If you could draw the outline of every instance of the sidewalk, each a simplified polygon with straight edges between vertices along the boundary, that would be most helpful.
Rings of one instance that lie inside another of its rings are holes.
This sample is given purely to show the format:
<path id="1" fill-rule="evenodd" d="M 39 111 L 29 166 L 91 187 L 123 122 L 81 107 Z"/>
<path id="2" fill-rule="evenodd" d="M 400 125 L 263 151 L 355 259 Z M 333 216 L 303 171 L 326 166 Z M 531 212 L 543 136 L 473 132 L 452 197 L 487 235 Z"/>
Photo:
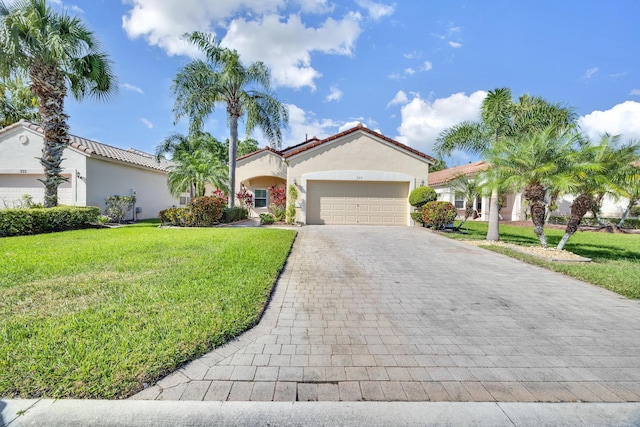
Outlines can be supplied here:
<path id="1" fill-rule="evenodd" d="M 640 403 L 508 403 L 406 402 L 296 402 L 292 403 L 276 402 L 202 402 L 162 401 L 40 400 L 0 400 L 0 427 L 45 426 L 55 427 L 96 426 L 152 426 L 159 427 L 216 425 L 251 426 L 357 426 L 396 426 L 439 425 L 472 426 L 640 426 Z"/>

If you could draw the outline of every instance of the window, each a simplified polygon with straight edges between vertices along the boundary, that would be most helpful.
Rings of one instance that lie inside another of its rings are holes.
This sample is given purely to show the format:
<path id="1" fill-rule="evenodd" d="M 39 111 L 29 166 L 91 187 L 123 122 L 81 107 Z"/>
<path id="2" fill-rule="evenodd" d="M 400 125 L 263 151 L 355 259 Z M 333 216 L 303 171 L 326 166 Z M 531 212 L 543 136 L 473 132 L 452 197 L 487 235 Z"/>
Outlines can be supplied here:
<path id="1" fill-rule="evenodd" d="M 458 209 L 464 209 L 465 205 L 465 200 L 464 195 L 460 193 L 456 193 L 455 198 L 455 207 Z"/>
<path id="2" fill-rule="evenodd" d="M 255 189 L 254 192 L 254 204 L 255 208 L 264 208 L 268 206 L 268 201 L 267 190 L 265 189 Z"/>
<path id="3" fill-rule="evenodd" d="M 188 205 L 191 199 L 189 196 L 180 196 L 180 199 L 179 204 L 182 206 Z"/>

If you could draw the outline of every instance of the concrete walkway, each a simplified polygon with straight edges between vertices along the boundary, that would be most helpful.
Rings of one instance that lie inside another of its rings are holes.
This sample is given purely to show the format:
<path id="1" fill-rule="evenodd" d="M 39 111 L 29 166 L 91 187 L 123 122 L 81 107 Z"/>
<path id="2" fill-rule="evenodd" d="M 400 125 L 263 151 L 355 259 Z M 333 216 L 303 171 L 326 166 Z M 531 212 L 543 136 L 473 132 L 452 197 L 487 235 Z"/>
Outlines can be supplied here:
<path id="1" fill-rule="evenodd" d="M 421 228 L 391 227 L 303 226 L 261 323 L 237 339 L 191 363 L 133 397 L 145 400 L 281 401 L 350 401 L 563 402 L 640 402 L 640 303 L 591 285 L 472 246 L 441 237 Z"/>

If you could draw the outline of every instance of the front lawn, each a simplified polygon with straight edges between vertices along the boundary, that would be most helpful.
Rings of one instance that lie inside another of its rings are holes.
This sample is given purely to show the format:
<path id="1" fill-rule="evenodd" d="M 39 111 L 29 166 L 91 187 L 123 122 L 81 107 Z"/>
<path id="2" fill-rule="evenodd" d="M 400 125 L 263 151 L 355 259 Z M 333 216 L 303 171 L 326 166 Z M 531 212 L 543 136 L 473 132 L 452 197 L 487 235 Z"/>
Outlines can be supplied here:
<path id="1" fill-rule="evenodd" d="M 187 229 L 158 229 L 157 224 L 148 223 L 116 229 L 82 230 L 33 236 L 0 238 L 0 397 L 101 398 L 124 398 L 142 389 L 144 383 L 150 383 L 244 331 L 257 321 L 288 255 L 296 233 L 290 230 L 245 228 Z"/>
<path id="2" fill-rule="evenodd" d="M 546 261 L 502 247 L 487 245 L 482 247 L 514 257 L 529 263 L 541 266 L 611 290 L 632 299 L 640 299 L 640 234 L 627 234 L 596 232 L 578 231 L 570 240 L 564 249 L 578 255 L 593 259 L 591 263 L 563 263 Z M 519 227 L 500 224 L 500 239 L 505 242 L 528 246 L 540 245 L 531 227 Z M 466 222 L 463 231 L 468 234 L 446 233 L 447 237 L 462 239 L 485 240 L 487 230 L 487 223 L 481 222 Z M 565 230 L 555 229 L 545 229 L 550 248 L 556 246 Z"/>

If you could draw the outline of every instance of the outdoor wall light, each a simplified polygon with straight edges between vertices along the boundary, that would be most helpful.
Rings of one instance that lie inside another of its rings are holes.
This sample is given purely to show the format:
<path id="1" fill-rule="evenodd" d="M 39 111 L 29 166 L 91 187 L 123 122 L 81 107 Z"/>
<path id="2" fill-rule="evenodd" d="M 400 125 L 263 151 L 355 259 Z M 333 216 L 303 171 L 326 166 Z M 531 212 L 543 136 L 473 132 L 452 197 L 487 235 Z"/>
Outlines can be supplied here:
<path id="1" fill-rule="evenodd" d="M 298 179 L 294 178 L 294 185 L 297 186 L 298 184 L 297 185 L 297 180 Z"/>
<path id="2" fill-rule="evenodd" d="M 421 186 L 424 186 L 425 184 L 424 178 L 422 181 L 421 179 Z"/>

